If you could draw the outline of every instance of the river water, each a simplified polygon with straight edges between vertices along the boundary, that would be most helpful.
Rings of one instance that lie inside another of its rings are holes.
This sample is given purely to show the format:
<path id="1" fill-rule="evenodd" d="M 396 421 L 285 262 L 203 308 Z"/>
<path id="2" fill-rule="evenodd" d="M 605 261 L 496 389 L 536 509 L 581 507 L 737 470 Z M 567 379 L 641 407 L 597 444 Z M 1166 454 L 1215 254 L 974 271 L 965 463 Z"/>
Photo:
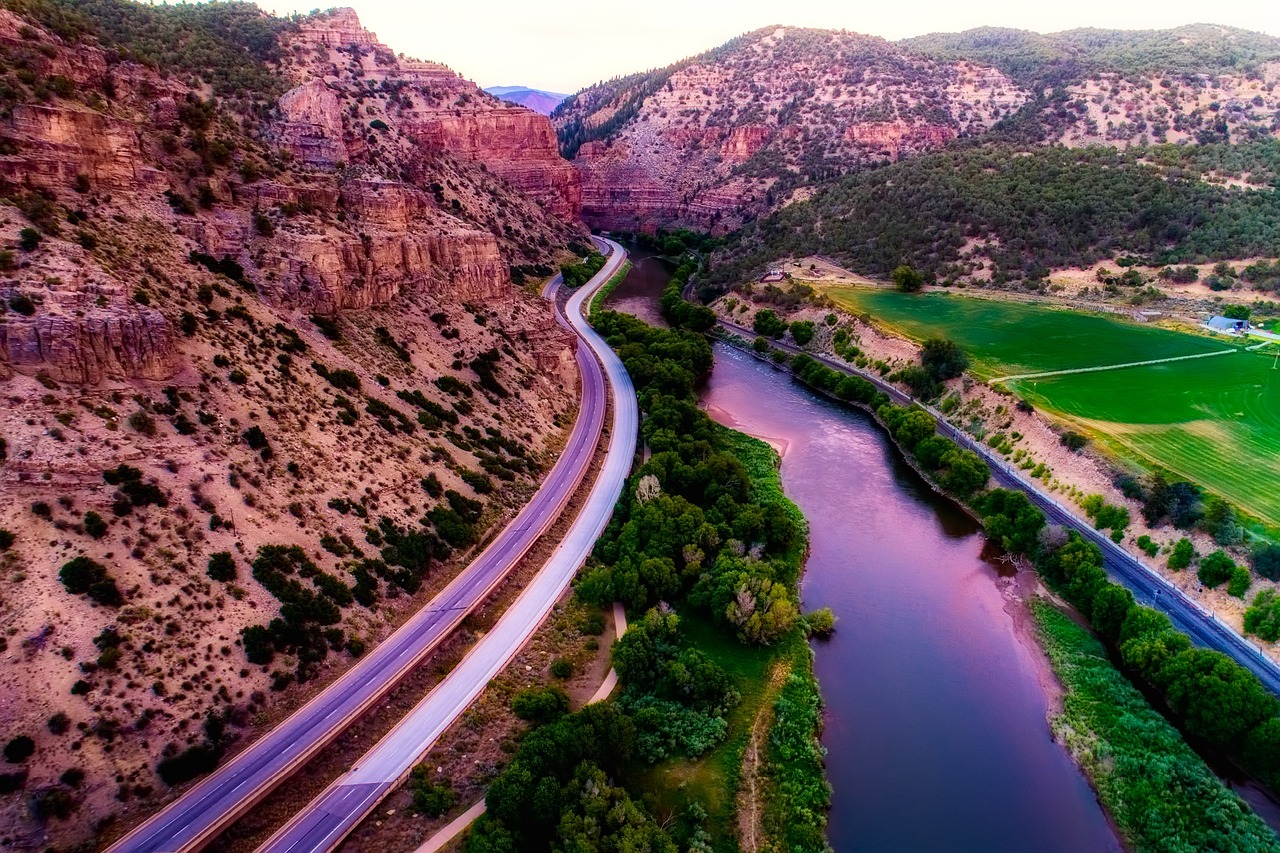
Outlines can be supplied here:
<path id="1" fill-rule="evenodd" d="M 930 490 L 868 416 L 821 400 L 793 383 L 788 375 L 724 345 L 716 345 L 715 365 L 703 401 L 717 421 L 768 440 L 783 451 L 782 477 L 785 490 L 809 520 L 811 548 L 802 589 L 805 608 L 832 607 L 838 618 L 835 636 L 816 645 L 816 670 L 826 707 L 824 741 L 833 796 L 828 837 L 836 851 L 1105 851 L 1121 849 L 1087 781 L 1051 735 L 1046 720 L 1051 673 L 1028 631 L 1026 612 L 1016 596 L 1017 582 L 971 518 Z"/>
<path id="2" fill-rule="evenodd" d="M 666 328 L 667 324 L 660 315 L 658 298 L 674 272 L 674 264 L 650 250 L 628 243 L 626 247 L 633 265 L 624 281 L 612 292 L 606 302 L 608 309 L 633 314 L 651 325 Z"/>
<path id="3" fill-rule="evenodd" d="M 820 399 L 793 383 L 788 375 L 722 344 L 715 345 L 715 368 L 702 397 L 708 410 L 720 422 L 770 441 L 783 452 L 783 487 L 809 519 L 811 546 L 802 591 L 806 608 L 832 607 L 838 619 L 835 636 L 815 644 L 815 665 L 825 704 L 824 742 L 833 797 L 828 836 L 835 851 L 1118 852 L 1121 848 L 1085 778 L 1052 737 L 1046 722 L 1053 681 L 1042 653 L 1030 638 L 1026 612 L 1016 595 L 1017 581 L 969 517 L 931 491 L 868 417 Z M 633 275 L 610 296 L 609 307 L 656 320 L 656 299 L 671 270 L 663 261 L 637 252 Z"/>

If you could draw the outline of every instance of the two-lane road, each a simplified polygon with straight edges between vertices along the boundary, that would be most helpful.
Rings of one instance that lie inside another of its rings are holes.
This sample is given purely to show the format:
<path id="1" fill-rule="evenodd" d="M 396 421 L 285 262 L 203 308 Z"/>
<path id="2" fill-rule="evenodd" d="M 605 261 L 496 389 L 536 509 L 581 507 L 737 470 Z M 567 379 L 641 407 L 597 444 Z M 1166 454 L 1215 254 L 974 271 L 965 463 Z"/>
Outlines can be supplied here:
<path id="1" fill-rule="evenodd" d="M 632 463 L 638 430 L 638 408 L 633 386 L 619 359 L 581 316 L 585 301 L 619 268 L 624 257 L 620 246 L 604 241 L 613 251 L 605 267 L 569 299 L 565 312 L 568 323 L 600 360 L 584 366 L 584 386 L 591 384 L 602 400 L 605 391 L 600 365 L 608 376 L 614 405 L 613 427 L 605 463 L 580 512 L 547 562 L 494 627 L 438 686 L 348 772 L 339 778 L 259 848 L 258 853 L 313 853 L 332 850 L 390 793 L 406 779 L 415 764 L 501 670 L 540 625 L 586 559 L 611 516 Z"/>
<path id="2" fill-rule="evenodd" d="M 428 654 L 506 577 L 510 570 L 556 520 L 589 469 L 604 423 L 607 389 L 596 357 L 602 350 L 617 362 L 602 340 L 580 320 L 573 325 L 587 345 L 578 347 L 577 360 L 582 376 L 582 398 L 578 419 L 562 454 L 538 492 L 491 544 L 424 608 L 311 701 L 109 848 L 120 853 L 171 853 L 200 849 L 335 739 L 343 730 L 387 693 Z M 638 421 L 631 385 L 619 362 L 615 368 L 604 362 L 613 386 L 615 413 L 609 456 L 592 493 L 613 491 L 607 507 L 612 508 L 630 465 Z M 616 245 L 607 265 L 573 298 L 579 305 L 587 293 L 602 285 L 622 263 L 623 252 Z"/>

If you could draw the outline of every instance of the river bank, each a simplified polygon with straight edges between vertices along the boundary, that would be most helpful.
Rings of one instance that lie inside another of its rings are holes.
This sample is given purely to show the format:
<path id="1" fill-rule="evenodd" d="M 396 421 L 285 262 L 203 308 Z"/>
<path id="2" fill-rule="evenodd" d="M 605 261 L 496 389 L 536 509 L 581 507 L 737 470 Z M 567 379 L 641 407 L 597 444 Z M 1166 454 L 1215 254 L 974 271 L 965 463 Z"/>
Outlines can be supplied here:
<path id="1" fill-rule="evenodd" d="M 715 367 L 703 397 L 708 410 L 728 425 L 783 446 L 782 484 L 810 521 L 811 542 L 803 589 L 806 608 L 831 606 L 839 619 L 834 637 L 815 644 L 815 668 L 826 705 L 824 743 L 834 800 L 828 837 L 835 849 L 1120 850 L 1119 844 L 1083 775 L 1052 738 L 1046 721 L 1059 699 L 1047 661 L 1031 634 L 1021 586 L 1036 583 L 1001 559 L 969 516 L 931 490 L 873 422 L 812 396 L 783 373 L 718 344 Z M 930 810 L 922 815 L 916 805 L 921 790 L 931 791 Z"/>

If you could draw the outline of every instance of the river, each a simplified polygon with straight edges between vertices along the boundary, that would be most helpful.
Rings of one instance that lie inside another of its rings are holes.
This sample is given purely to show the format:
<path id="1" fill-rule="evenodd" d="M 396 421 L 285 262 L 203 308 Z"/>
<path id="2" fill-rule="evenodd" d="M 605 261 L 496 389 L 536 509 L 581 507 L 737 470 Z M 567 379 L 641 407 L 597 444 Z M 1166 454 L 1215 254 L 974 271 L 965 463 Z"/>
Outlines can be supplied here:
<path id="1" fill-rule="evenodd" d="M 835 636 L 816 645 L 816 670 L 826 707 L 824 741 L 833 796 L 828 837 L 836 851 L 1104 851 L 1121 849 L 1086 779 L 1051 735 L 1046 721 L 1053 682 L 1042 653 L 1031 638 L 1014 576 L 971 518 L 931 491 L 869 417 L 814 397 L 784 373 L 723 345 L 716 345 L 716 365 L 704 394 L 706 408 L 722 423 L 766 439 L 783 450 L 782 485 L 809 520 L 811 548 L 802 589 L 806 609 L 830 606 L 838 618 Z"/>
<path id="2" fill-rule="evenodd" d="M 606 301 L 606 305 L 609 309 L 632 314 L 652 325 L 664 328 L 668 326 L 661 316 L 658 305 L 658 297 L 674 272 L 674 265 L 653 251 L 628 242 L 626 247 L 633 265 L 625 279 L 615 288 Z"/>
<path id="3" fill-rule="evenodd" d="M 1120 846 L 1086 779 L 1050 734 L 1047 718 L 1055 684 L 1042 653 L 1029 634 L 1028 615 L 1016 592 L 1017 581 L 970 517 L 932 492 L 867 416 L 820 399 L 792 382 L 787 374 L 717 343 L 714 369 L 702 399 L 717 421 L 768 440 L 781 450 L 783 487 L 809 519 L 811 548 L 802 589 L 805 608 L 832 607 L 839 621 L 832 639 L 815 643 L 815 665 L 825 704 L 824 742 L 833 797 L 828 836 L 835 851 L 1119 851 Z M 608 306 L 653 320 L 656 296 L 669 273 L 656 258 L 638 257 L 635 276 L 612 294 Z"/>

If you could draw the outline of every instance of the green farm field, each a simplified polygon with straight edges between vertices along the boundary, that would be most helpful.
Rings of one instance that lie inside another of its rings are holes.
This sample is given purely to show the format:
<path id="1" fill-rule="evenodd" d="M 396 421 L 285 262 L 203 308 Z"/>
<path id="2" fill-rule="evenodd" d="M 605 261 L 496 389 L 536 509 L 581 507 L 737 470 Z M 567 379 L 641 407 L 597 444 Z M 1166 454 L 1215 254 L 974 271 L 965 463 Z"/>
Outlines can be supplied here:
<path id="1" fill-rule="evenodd" d="M 1280 523 L 1280 370 L 1273 370 L 1275 352 L 1239 352 L 1226 356 L 1102 372 L 1019 380 L 1008 385 L 1035 405 L 1055 413 L 1115 452 L 1163 467 L 1205 487 L 1273 526 Z"/>
<path id="2" fill-rule="evenodd" d="M 1098 315 L 1087 314 L 1040 304 L 993 300 L 940 293 L 907 294 L 892 290 L 866 287 L 835 286 L 822 288 L 838 305 L 856 313 L 867 313 L 879 325 L 918 341 L 934 336 L 950 338 L 962 346 L 974 361 L 973 373 L 981 378 L 1105 365 L 1214 352 L 1230 346 L 1222 341 Z"/>
<path id="3" fill-rule="evenodd" d="M 1110 453 L 1148 468 L 1159 466 L 1213 491 L 1270 526 L 1280 525 L 1280 370 L 1273 370 L 1276 346 L 1252 353 L 1225 339 L 1190 334 L 1033 303 L 1009 302 L 938 293 L 906 294 L 884 289 L 839 286 L 824 289 L 841 307 L 870 314 L 875 323 L 917 341 L 934 335 L 954 339 L 971 355 L 974 375 L 988 379 L 1012 375 L 1076 369 L 1234 350 L 1224 355 L 1113 370 L 1011 380 L 1004 384 L 1022 397 L 1089 436 Z"/>

